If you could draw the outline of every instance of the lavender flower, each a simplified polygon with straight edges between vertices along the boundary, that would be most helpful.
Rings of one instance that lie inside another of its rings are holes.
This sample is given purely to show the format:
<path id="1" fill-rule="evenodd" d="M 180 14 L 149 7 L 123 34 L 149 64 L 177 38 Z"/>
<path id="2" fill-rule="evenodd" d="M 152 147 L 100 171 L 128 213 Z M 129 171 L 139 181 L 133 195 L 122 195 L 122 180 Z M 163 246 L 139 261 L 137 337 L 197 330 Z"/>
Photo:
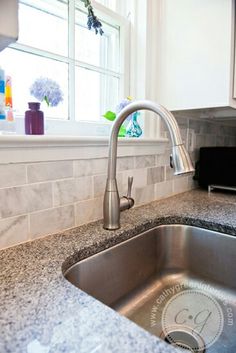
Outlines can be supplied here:
<path id="1" fill-rule="evenodd" d="M 37 79 L 36 79 L 30 88 L 30 94 L 33 96 L 41 102 L 45 100 L 48 106 L 55 107 L 61 102 L 63 101 L 63 93 L 58 83 L 55 81 L 51 79 L 45 77 L 41 77 Z"/>
<path id="2" fill-rule="evenodd" d="M 90 0 L 81 0 L 84 4 L 88 11 L 88 16 L 87 25 L 89 30 L 94 29 L 96 34 L 98 34 L 103 35 L 104 31 L 102 29 L 102 24 L 99 19 L 95 16 L 93 8 Z"/>

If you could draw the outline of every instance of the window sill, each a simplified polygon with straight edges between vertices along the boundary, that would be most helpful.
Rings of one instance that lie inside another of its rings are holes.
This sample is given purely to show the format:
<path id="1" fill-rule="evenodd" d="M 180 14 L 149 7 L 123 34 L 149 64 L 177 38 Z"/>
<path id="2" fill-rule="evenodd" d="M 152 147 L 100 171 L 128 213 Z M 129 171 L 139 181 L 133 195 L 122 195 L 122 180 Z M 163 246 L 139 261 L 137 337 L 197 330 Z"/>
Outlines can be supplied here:
<path id="1" fill-rule="evenodd" d="M 108 147 L 109 139 L 104 137 L 95 137 L 53 136 L 48 135 L 38 136 L 7 135 L 0 135 L 0 163 L 10 163 L 33 162 L 45 161 L 62 160 L 86 159 L 95 158 L 103 158 L 108 156 Z M 120 138 L 118 144 L 119 145 L 118 152 L 118 156 L 128 156 L 149 155 L 158 154 L 163 152 L 168 141 L 166 138 L 151 139 L 141 138 Z"/>

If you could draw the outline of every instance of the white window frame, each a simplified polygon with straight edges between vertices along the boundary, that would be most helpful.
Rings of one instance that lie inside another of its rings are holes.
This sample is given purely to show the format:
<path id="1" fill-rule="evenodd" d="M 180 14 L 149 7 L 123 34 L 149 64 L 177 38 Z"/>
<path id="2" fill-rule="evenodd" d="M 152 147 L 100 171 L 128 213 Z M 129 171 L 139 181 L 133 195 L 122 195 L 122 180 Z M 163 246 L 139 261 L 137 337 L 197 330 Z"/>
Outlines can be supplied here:
<path id="1" fill-rule="evenodd" d="M 119 95 L 122 98 L 128 95 L 132 95 L 136 99 L 150 99 L 158 102 L 158 94 L 153 76 L 153 62 L 158 52 L 158 34 L 153 30 L 158 24 L 156 13 L 159 13 L 159 0 L 130 0 L 124 3 L 118 0 L 116 3 L 116 12 L 113 11 L 95 1 L 91 1 L 95 9 L 104 13 L 109 17 L 113 16 L 121 28 L 121 44 L 120 55 L 123 85 Z M 103 136 L 108 136 L 111 126 L 110 122 L 77 122 L 56 120 L 56 127 L 55 120 L 47 119 L 48 130 L 45 134 L 56 135 L 63 137 L 76 136 L 80 139 L 80 136 L 86 136 L 95 141 Z M 161 134 L 160 122 L 156 119 L 149 119 L 144 112 L 144 134 L 135 143 L 135 144 L 142 139 L 153 141 L 163 141 Z M 22 121 L 16 125 L 20 125 L 19 134 L 24 135 L 23 118 L 17 120 Z M 152 48 L 152 57 L 146 54 L 147 45 Z M 9 47 L 18 48 L 20 44 L 14 44 Z M 56 54 L 51 56 L 56 59 Z M 81 135 L 81 130 L 85 132 Z M 150 86 L 150 77 L 152 80 Z M 51 137 L 47 135 L 47 139 Z"/>
<path id="2" fill-rule="evenodd" d="M 32 47 L 24 44 L 18 43 L 11 44 L 9 47 L 20 51 L 33 54 L 66 63 L 69 66 L 68 75 L 69 84 L 68 82 L 69 99 L 68 106 L 68 115 L 65 120 L 57 119 L 46 119 L 46 133 L 56 135 L 64 135 L 100 136 L 105 136 L 109 134 L 111 123 L 106 121 L 87 121 L 86 119 L 78 121 L 75 118 L 75 67 L 77 66 L 89 69 L 99 73 L 111 75 L 119 78 L 120 82 L 119 89 L 119 100 L 129 95 L 130 61 L 129 39 L 130 37 L 130 24 L 128 20 L 117 13 L 95 1 L 91 2 L 94 8 L 98 17 L 107 22 L 119 26 L 120 32 L 119 68 L 120 72 L 118 73 L 114 71 L 86 63 L 75 59 L 75 5 L 81 9 L 81 11 L 86 12 L 83 3 L 75 0 L 70 0 L 69 5 L 68 19 L 69 23 L 68 38 L 69 43 L 68 44 L 69 50 L 68 57 Z M 24 133 L 23 122 L 23 117 L 18 116 L 16 117 L 17 125 L 17 131 L 19 134 Z"/>
<path id="3" fill-rule="evenodd" d="M 123 23 L 122 29 L 124 33 L 123 39 L 121 45 L 121 58 L 123 58 L 123 81 L 124 87 L 120 97 L 132 94 L 135 99 L 150 99 L 158 101 L 158 92 L 156 91 L 155 80 L 152 80 L 151 86 L 149 86 L 148 77 L 153 78 L 153 62 L 158 52 L 158 44 L 154 33 L 148 38 L 149 34 L 157 24 L 155 15 L 159 0 L 129 0 L 120 10 L 120 2 L 117 3 L 117 11 L 122 10 L 123 15 L 129 13 L 129 17 L 131 24 L 122 17 L 113 12 L 111 13 Z M 68 121 L 61 121 L 57 120 L 58 124 L 63 125 L 59 127 L 59 136 L 24 136 L 0 136 L 0 163 L 13 163 L 79 159 L 102 158 L 108 156 L 108 137 L 98 137 L 96 134 L 97 129 L 110 128 L 110 124 L 103 124 L 87 123 L 90 133 L 90 137 L 80 137 L 74 128 L 74 136 L 65 136 L 65 131 Z M 145 118 L 145 134 L 140 138 L 119 138 L 118 156 L 155 155 L 164 152 L 169 139 L 160 137 L 160 131 L 158 119 L 149 120 Z M 148 57 L 146 53 L 147 41 L 152 48 L 152 52 L 153 58 Z M 104 6 L 94 2 L 96 9 L 104 9 Z M 72 122 L 78 126 L 79 122 Z M 54 128 L 54 134 L 58 134 Z M 109 15 L 109 10 L 105 9 Z M 148 17 L 150 21 L 145 21 Z M 95 129 L 92 134 L 91 129 Z"/>

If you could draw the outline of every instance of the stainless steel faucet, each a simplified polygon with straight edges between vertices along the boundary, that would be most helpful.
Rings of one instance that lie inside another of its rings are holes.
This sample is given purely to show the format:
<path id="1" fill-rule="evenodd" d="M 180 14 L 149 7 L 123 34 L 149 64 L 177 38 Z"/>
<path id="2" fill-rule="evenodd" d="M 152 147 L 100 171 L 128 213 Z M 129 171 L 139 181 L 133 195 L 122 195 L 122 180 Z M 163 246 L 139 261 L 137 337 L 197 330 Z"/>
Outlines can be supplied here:
<path id="1" fill-rule="evenodd" d="M 150 101 L 145 100 L 141 101 L 138 101 L 131 103 L 120 112 L 115 121 L 111 131 L 109 147 L 108 169 L 108 173 L 104 198 L 103 208 L 104 216 L 104 229 L 113 230 L 120 228 L 120 212 L 133 207 L 134 201 L 131 196 L 131 192 L 133 179 L 132 177 L 128 177 L 128 191 L 126 196 L 120 198 L 119 196 L 116 177 L 117 151 L 117 143 L 119 130 L 122 124 L 129 115 L 139 110 L 148 110 L 154 112 L 164 120 L 169 131 L 172 143 L 172 153 L 170 157 L 170 165 L 174 170 L 174 175 L 193 172 L 194 170 L 189 155 L 184 146 L 176 119 L 167 109 L 160 105 Z"/>

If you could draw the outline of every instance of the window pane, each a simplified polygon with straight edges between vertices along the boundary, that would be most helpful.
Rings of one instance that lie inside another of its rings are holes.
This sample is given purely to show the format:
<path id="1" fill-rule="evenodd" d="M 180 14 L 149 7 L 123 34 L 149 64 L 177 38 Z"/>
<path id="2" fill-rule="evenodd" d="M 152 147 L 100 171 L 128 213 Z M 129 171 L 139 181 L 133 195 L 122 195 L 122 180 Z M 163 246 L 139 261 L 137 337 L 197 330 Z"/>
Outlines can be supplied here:
<path id="1" fill-rule="evenodd" d="M 89 31 L 85 25 L 87 22 L 87 15 L 79 10 L 77 10 L 76 13 L 75 45 L 75 59 L 94 65 L 119 72 L 120 71 L 119 64 L 119 36 L 120 34 L 119 27 L 109 25 L 102 21 L 104 33 L 102 36 L 94 34 L 94 31 Z"/>
<path id="2" fill-rule="evenodd" d="M 50 118 L 68 119 L 68 65 L 57 61 L 26 53 L 13 49 L 6 49 L 0 53 L 0 64 L 4 69 L 7 75 L 12 76 L 13 94 L 13 108 L 17 115 L 23 115 L 28 105 L 26 104 L 30 101 L 38 101 L 30 95 L 30 87 L 37 78 L 46 77 L 56 81 L 60 86 L 63 93 L 63 102 L 56 107 L 47 108 L 44 102 L 41 107 L 45 113 L 45 117 Z"/>
<path id="3" fill-rule="evenodd" d="M 103 121 L 108 122 L 102 116 L 107 110 L 111 110 L 115 111 L 118 102 L 119 96 L 119 79 L 111 76 L 105 75 L 92 71 L 77 67 L 76 69 L 75 82 L 75 97 L 76 107 L 75 105 L 76 120 L 99 121 Z"/>
<path id="4" fill-rule="evenodd" d="M 41 49 L 51 52 L 67 56 L 68 50 L 68 9 L 67 0 L 66 3 L 59 0 L 21 0 L 19 7 L 19 38 L 18 42 L 24 44 Z"/>

